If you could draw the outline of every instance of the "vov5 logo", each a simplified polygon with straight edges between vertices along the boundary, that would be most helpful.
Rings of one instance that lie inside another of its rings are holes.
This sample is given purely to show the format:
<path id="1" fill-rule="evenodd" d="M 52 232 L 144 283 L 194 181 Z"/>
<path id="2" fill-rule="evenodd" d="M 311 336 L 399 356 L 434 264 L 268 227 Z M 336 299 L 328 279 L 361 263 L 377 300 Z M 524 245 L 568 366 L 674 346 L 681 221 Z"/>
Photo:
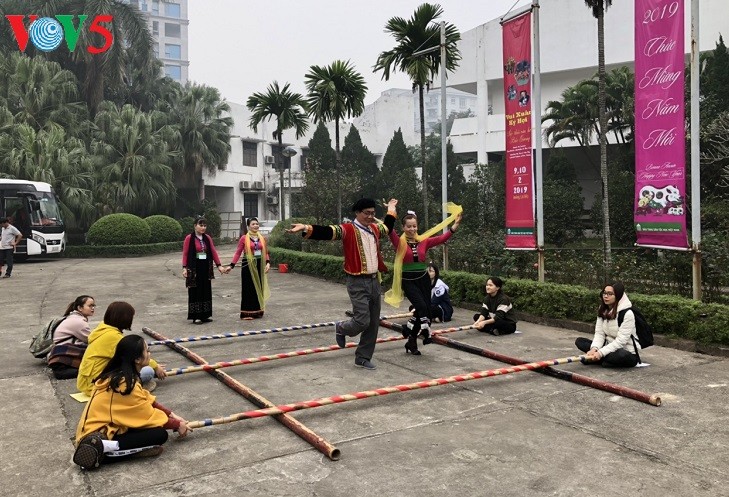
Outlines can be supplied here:
<path id="1" fill-rule="evenodd" d="M 88 15 L 56 15 L 55 18 L 47 17 L 40 18 L 32 14 L 27 16 L 30 21 L 30 26 L 26 29 L 24 22 L 26 15 L 6 15 L 16 39 L 20 51 L 25 52 L 29 39 L 38 50 L 46 52 L 52 51 L 59 47 L 64 38 L 70 53 L 76 49 L 79 36 Z M 113 42 L 113 35 L 109 28 L 101 23 L 112 23 L 113 15 L 102 14 L 95 17 L 88 29 L 89 33 L 95 33 L 103 37 L 104 43 L 101 47 L 89 45 L 86 50 L 92 54 L 99 54 L 108 50 Z M 73 18 L 78 16 L 78 27 L 74 26 Z"/>

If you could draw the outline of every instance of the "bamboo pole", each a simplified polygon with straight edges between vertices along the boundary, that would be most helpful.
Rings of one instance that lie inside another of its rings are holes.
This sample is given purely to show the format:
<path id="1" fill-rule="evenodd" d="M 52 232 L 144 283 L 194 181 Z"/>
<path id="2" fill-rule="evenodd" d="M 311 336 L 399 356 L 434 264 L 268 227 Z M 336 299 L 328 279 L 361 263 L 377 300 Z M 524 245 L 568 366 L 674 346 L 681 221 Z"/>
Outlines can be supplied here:
<path id="1" fill-rule="evenodd" d="M 276 354 L 253 357 L 229 361 L 223 361 L 212 364 L 174 368 L 165 371 L 168 376 L 172 376 L 198 372 L 203 371 L 210 371 L 234 366 L 251 364 L 314 354 L 319 353 L 342 350 L 338 345 L 332 345 L 330 346 L 320 347 Z M 406 337 L 399 336 L 393 337 L 377 338 L 376 343 L 385 343 L 404 340 Z M 440 330 L 433 333 L 438 334 L 449 333 L 474 328 L 470 325 L 468 326 Z M 387 328 L 391 328 L 397 325 L 384 319 L 379 323 Z M 352 342 L 348 342 L 344 348 L 350 348 L 357 347 L 358 343 Z"/>
<path id="2" fill-rule="evenodd" d="M 661 406 L 661 398 L 656 394 L 649 394 L 623 386 L 599 380 L 572 372 L 546 367 L 536 371 L 550 376 L 619 395 L 655 406 Z M 444 337 L 439 337 L 440 333 L 436 330 L 433 334 L 433 342 L 463 351 L 513 365 L 519 365 L 527 363 L 526 361 L 460 342 Z M 403 327 L 397 323 L 380 323 L 395 331 L 399 331 Z"/>
<path id="3" fill-rule="evenodd" d="M 174 343 L 179 343 L 233 338 L 290 331 L 296 330 L 309 329 L 331 326 L 335 325 L 336 321 L 318 323 L 303 325 L 297 325 L 259 330 L 243 331 L 220 334 L 213 335 L 199 336 L 151 341 L 147 343 L 148 346 L 163 345 Z M 389 317 L 394 319 L 397 318 L 410 317 L 412 314 L 408 314 L 394 315 Z"/>
<path id="4" fill-rule="evenodd" d="M 220 418 L 199 420 L 188 423 L 188 427 L 193 428 L 229 423 L 240 420 L 257 418 L 330 405 L 374 397 L 450 384 L 483 378 L 503 375 L 542 368 L 549 366 L 580 361 L 585 356 L 573 356 L 569 357 L 535 362 L 526 364 L 502 368 L 479 371 L 465 374 L 439 378 L 412 383 L 399 385 L 335 396 L 316 399 L 243 412 Z"/>
<path id="5" fill-rule="evenodd" d="M 341 455 L 340 450 L 291 416 L 284 414 L 274 417 L 278 421 L 332 460 L 338 460 Z M 253 390 L 221 371 L 210 370 L 210 374 L 260 408 L 271 408 L 275 405 Z M 169 342 L 165 337 L 145 326 L 142 332 L 164 343 L 170 348 L 181 354 L 191 361 L 201 365 L 207 363 L 202 357 L 179 344 Z"/>

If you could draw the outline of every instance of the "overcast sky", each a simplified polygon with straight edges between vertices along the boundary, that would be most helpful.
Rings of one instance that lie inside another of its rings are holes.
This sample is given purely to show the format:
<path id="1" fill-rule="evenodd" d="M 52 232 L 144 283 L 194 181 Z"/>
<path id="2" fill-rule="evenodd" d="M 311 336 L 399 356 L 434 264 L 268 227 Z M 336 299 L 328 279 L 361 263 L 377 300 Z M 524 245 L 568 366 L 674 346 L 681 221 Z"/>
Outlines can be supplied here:
<path id="1" fill-rule="evenodd" d="M 327 65 L 337 59 L 350 60 L 366 80 L 368 91 L 365 103 L 373 103 L 385 89 L 412 87 L 407 77 L 399 73 L 392 75 L 389 81 L 381 81 L 381 73 L 373 74 L 372 69 L 379 53 L 394 47 L 394 38 L 383 30 L 388 19 L 396 15 L 408 19 L 423 1 L 406 0 L 189 0 L 189 76 L 191 80 L 217 87 L 228 101 L 244 104 L 253 92 L 264 91 L 272 81 L 289 82 L 295 91 L 305 94 L 304 77 L 311 65 Z M 531 0 L 440 0 L 444 13 L 442 20 L 452 23 L 462 32 L 502 16 L 515 4 L 517 9 Z"/>

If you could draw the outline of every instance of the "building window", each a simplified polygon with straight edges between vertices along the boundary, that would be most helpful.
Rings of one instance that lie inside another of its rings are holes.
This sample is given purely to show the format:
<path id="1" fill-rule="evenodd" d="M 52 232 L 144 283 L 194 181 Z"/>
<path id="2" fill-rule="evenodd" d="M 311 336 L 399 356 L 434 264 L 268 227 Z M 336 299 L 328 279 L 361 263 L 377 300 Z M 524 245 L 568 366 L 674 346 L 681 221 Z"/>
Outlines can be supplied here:
<path id="1" fill-rule="evenodd" d="M 291 165 L 291 157 L 284 157 L 280 152 L 284 149 L 276 145 L 271 145 L 272 154 L 275 159 L 275 163 L 273 167 L 278 169 L 283 161 L 283 169 L 290 169 Z"/>
<path id="2" fill-rule="evenodd" d="M 181 11 L 180 4 L 172 3 L 166 3 L 165 8 L 165 14 L 169 17 L 176 18 L 180 18 L 181 16 Z"/>
<path id="3" fill-rule="evenodd" d="M 181 28 L 179 24 L 165 22 L 164 24 L 165 36 L 172 38 L 181 38 Z"/>
<path id="4" fill-rule="evenodd" d="M 243 141 L 243 166 L 253 167 L 257 167 L 257 143 L 251 142 Z"/>
<path id="5" fill-rule="evenodd" d="M 466 108 L 466 98 L 460 98 L 459 101 L 460 108 Z"/>
<path id="6" fill-rule="evenodd" d="M 140 11 L 145 12 L 149 11 L 148 10 L 148 7 L 146 1 L 141 1 L 139 5 L 139 7 Z"/>
<path id="7" fill-rule="evenodd" d="M 175 44 L 165 44 L 165 57 L 170 59 L 181 60 L 181 45 Z"/>
<path id="8" fill-rule="evenodd" d="M 253 217 L 258 217 L 259 214 L 258 209 L 259 199 L 259 195 L 250 193 L 243 193 L 243 199 L 244 217 L 248 218 Z"/>
<path id="9" fill-rule="evenodd" d="M 450 102 L 453 106 L 454 104 L 455 106 L 456 100 L 455 98 L 451 98 L 450 101 Z"/>
<path id="10" fill-rule="evenodd" d="M 157 0 L 153 0 L 152 3 L 152 13 L 155 15 L 159 15 L 159 1 Z"/>
<path id="11" fill-rule="evenodd" d="M 152 34 L 155 35 L 159 35 L 159 22 L 157 21 L 153 21 L 152 24 Z"/>
<path id="12" fill-rule="evenodd" d="M 165 65 L 165 75 L 179 82 L 182 78 L 181 70 L 181 66 L 177 65 Z"/>

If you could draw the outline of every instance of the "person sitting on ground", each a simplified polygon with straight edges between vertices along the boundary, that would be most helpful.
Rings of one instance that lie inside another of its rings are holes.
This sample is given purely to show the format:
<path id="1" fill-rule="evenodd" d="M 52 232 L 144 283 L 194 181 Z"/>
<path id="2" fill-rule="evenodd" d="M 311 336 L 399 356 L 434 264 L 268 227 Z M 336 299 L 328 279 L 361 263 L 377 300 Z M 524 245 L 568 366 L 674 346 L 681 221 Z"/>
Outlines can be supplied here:
<path id="1" fill-rule="evenodd" d="M 105 459 L 109 461 L 125 459 L 131 457 L 157 456 L 164 450 L 162 446 L 168 439 L 168 429 L 178 432 L 180 438 L 193 431 L 187 427 L 187 421 L 155 401 L 156 397 L 140 385 L 140 371 L 150 363 L 150 355 L 145 340 L 137 335 L 128 335 L 119 340 L 113 356 L 95 382 L 91 398 L 83 411 L 76 430 L 76 447 L 72 461 L 87 470 L 94 469 Z"/>
<path id="2" fill-rule="evenodd" d="M 498 277 L 493 276 L 488 279 L 486 285 L 486 292 L 487 294 L 480 313 L 474 315 L 474 327 L 480 331 L 489 333 L 497 336 L 514 333 L 516 330 L 516 322 L 515 313 L 510 299 L 502 290 L 504 282 Z"/>
<path id="3" fill-rule="evenodd" d="M 438 266 L 431 262 L 428 266 L 427 270 L 429 275 L 431 286 L 431 306 L 430 311 L 434 321 L 447 322 L 451 320 L 453 313 L 453 307 L 450 298 L 448 285 L 444 283 L 440 276 Z"/>
<path id="4" fill-rule="evenodd" d="M 625 291 L 624 285 L 619 281 L 603 288 L 600 294 L 601 303 L 599 307 L 594 336 L 592 340 L 582 337 L 576 339 L 575 344 L 578 349 L 586 353 L 587 360 L 594 364 L 600 364 L 606 367 L 635 367 L 639 362 L 635 347 L 641 348 L 638 342 L 631 339 L 636 333 L 635 317 L 631 309 L 632 304 Z M 622 310 L 626 310 L 621 325 L 618 325 L 618 315 Z"/>
<path id="5" fill-rule="evenodd" d="M 56 379 L 69 379 L 77 377 L 79 367 L 88 343 L 88 338 L 91 330 L 87 320 L 94 315 L 96 306 L 94 298 L 88 295 L 81 295 L 68 305 L 64 314 L 65 318 L 56 328 L 53 334 L 54 345 L 48 356 L 48 363 Z"/>
<path id="6" fill-rule="evenodd" d="M 129 303 L 119 301 L 111 303 L 107 309 L 102 322 L 89 334 L 89 344 L 79 368 L 77 380 L 77 388 L 87 395 L 91 395 L 93 383 L 105 368 L 114 354 L 117 344 L 124 337 L 123 330 L 130 330 L 135 313 L 134 309 Z M 160 379 L 164 379 L 166 375 L 164 368 L 153 359 L 140 371 L 140 375 L 143 387 L 152 392 L 156 387 L 156 383 L 153 379 L 155 375 Z"/>

